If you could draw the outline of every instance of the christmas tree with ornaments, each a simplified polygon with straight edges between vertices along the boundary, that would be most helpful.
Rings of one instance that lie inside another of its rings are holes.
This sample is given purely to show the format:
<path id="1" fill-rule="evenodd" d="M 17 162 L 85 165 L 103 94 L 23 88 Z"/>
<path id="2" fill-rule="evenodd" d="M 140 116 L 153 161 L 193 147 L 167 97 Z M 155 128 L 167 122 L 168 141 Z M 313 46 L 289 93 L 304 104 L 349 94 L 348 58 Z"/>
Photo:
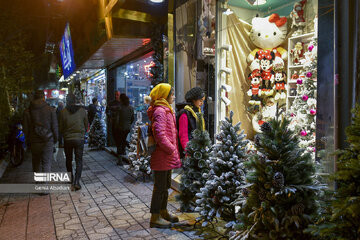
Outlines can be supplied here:
<path id="1" fill-rule="evenodd" d="M 208 162 L 210 169 L 209 173 L 203 175 L 207 180 L 204 187 L 200 188 L 200 192 L 196 194 L 197 199 L 196 204 L 197 206 L 195 210 L 201 214 L 197 219 L 197 221 L 202 221 L 202 226 L 206 226 L 213 221 L 215 217 L 221 217 L 228 222 L 227 226 L 229 227 L 236 221 L 235 210 L 235 206 L 231 204 L 236 198 L 237 188 L 245 183 L 245 172 L 244 163 L 246 160 L 246 146 L 248 142 L 245 138 L 244 130 L 240 131 L 240 122 L 233 126 L 233 113 L 231 110 L 230 114 L 230 118 L 227 118 L 221 122 L 220 133 L 215 136 L 219 143 L 213 145 L 211 154 Z"/>
<path id="2" fill-rule="evenodd" d="M 234 240 L 249 239 L 272 239 L 276 240 L 287 239 L 308 239 L 312 236 L 303 232 L 312 221 L 312 216 L 317 213 L 316 193 L 323 187 L 314 184 L 313 175 L 315 171 L 310 154 L 304 152 L 305 150 L 299 146 L 299 139 L 298 134 L 289 129 L 289 120 L 273 119 L 261 126 L 262 133 L 255 136 L 255 144 L 258 152 L 250 156 L 250 160 L 245 164 L 248 170 L 246 176 L 247 185 L 239 187 L 238 192 L 239 198 L 233 203 L 239 208 L 238 217 L 238 222 L 235 226 L 236 232 L 231 232 L 230 239 Z"/>
<path id="3" fill-rule="evenodd" d="M 300 136 L 300 147 L 306 149 L 306 152 L 311 153 L 312 159 L 315 160 L 315 135 L 316 127 L 317 85 L 317 42 L 314 38 L 307 46 L 307 50 L 304 55 L 304 58 L 300 60 L 301 64 L 304 66 L 304 70 L 299 74 L 297 80 L 297 94 L 291 107 L 288 112 L 291 122 L 289 128 Z"/>
<path id="4" fill-rule="evenodd" d="M 209 172 L 208 162 L 211 144 L 211 140 L 207 131 L 202 128 L 203 121 L 197 121 L 197 128 L 192 133 L 192 139 L 188 143 L 186 147 L 186 155 L 183 161 L 183 172 L 181 177 L 180 190 L 180 194 L 176 198 L 180 203 L 180 212 L 193 212 L 195 209 L 195 197 L 196 193 L 200 192 L 200 188 L 204 186 Z M 202 114 L 197 113 L 198 119 L 202 119 Z"/>
<path id="5" fill-rule="evenodd" d="M 129 153 L 128 156 L 130 161 L 131 167 L 135 172 L 141 172 L 145 174 L 146 175 L 151 175 L 150 160 L 151 156 L 144 156 L 141 154 L 140 145 L 139 147 L 140 142 L 139 129 L 145 127 L 145 124 L 138 119 L 135 123 L 132 132 L 128 149 Z M 146 129 L 147 131 L 147 126 Z"/>

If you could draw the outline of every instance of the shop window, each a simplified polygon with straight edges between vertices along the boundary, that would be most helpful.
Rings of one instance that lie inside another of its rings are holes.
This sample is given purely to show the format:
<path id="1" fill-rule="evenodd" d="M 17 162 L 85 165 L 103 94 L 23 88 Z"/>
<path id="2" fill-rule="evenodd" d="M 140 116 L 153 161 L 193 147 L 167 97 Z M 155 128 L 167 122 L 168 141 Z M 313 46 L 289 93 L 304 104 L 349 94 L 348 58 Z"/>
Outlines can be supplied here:
<path id="1" fill-rule="evenodd" d="M 318 26 L 318 0 L 299 1 L 289 1 L 285 4 L 280 1 L 267 2 L 264 6 L 256 5 L 252 6 L 246 1 L 229 0 L 224 2 L 218 1 L 217 11 L 216 74 L 216 123 L 228 115 L 230 110 L 235 111 L 234 120 L 242 122 L 242 127 L 250 140 L 261 131 L 260 126 L 265 122 L 274 117 L 288 117 L 291 121 L 291 127 L 301 140 L 301 146 L 307 150 L 313 157 L 314 161 L 323 161 L 326 172 L 332 172 L 333 158 L 327 153 L 331 153 L 334 139 L 334 123 L 333 119 L 334 97 L 331 93 L 335 90 L 332 83 L 323 89 L 326 74 L 318 69 L 323 63 L 319 62 L 318 29 L 323 26 Z M 318 85 L 322 87 L 321 91 L 327 91 L 326 98 L 318 97 Z M 218 125 L 214 128 L 218 131 Z M 324 108 L 318 110 L 319 106 Z"/>
<path id="2" fill-rule="evenodd" d="M 143 121 L 149 121 L 146 112 L 147 106 L 144 102 L 144 97 L 150 93 L 151 87 L 151 77 L 150 69 L 154 64 L 151 57 L 152 53 L 149 53 L 141 58 L 118 67 L 113 70 L 115 85 L 115 89 L 121 92 L 126 94 L 130 99 L 130 103 L 134 108 L 136 112 L 141 112 L 142 114 Z"/>

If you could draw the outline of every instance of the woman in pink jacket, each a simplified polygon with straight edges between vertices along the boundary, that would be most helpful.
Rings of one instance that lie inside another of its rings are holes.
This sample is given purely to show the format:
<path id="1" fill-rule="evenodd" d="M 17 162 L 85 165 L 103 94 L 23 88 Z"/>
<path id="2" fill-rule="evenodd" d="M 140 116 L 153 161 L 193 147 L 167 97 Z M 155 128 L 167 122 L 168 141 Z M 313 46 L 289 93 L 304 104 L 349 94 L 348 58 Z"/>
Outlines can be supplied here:
<path id="1" fill-rule="evenodd" d="M 151 212 L 150 227 L 166 228 L 171 227 L 171 223 L 179 221 L 178 217 L 172 215 L 167 211 L 168 191 L 171 185 L 171 170 L 175 168 L 180 168 L 181 164 L 177 144 L 178 146 L 176 121 L 174 112 L 170 104 L 174 103 L 174 91 L 169 84 L 161 83 L 154 87 L 150 94 L 152 101 L 150 106 L 147 112 L 151 123 L 153 133 L 156 143 L 156 147 L 151 156 L 151 168 L 154 173 L 154 184 L 150 212 Z"/>
<path id="2" fill-rule="evenodd" d="M 195 87 L 186 92 L 185 99 L 188 104 L 182 109 L 178 111 L 178 119 L 179 117 L 178 124 L 179 129 L 180 149 L 180 155 L 185 156 L 185 150 L 188 143 L 192 138 L 192 133 L 197 127 L 198 115 L 197 117 L 196 113 L 201 113 L 201 106 L 203 105 L 205 98 L 205 94 L 203 90 L 199 87 Z M 202 126 L 205 131 L 205 122 L 203 117 L 201 120 L 203 122 Z"/>

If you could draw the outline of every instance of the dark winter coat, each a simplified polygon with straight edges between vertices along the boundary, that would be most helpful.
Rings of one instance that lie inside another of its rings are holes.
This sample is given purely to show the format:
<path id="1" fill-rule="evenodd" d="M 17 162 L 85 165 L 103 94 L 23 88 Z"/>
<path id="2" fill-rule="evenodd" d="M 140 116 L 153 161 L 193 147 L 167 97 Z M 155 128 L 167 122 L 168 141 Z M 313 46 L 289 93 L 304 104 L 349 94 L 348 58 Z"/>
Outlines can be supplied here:
<path id="1" fill-rule="evenodd" d="M 106 113 L 108 117 L 113 124 L 115 123 L 115 119 L 116 115 L 115 114 L 118 108 L 120 108 L 121 104 L 121 102 L 116 100 L 114 100 L 110 102 L 109 103 L 106 109 Z"/>
<path id="2" fill-rule="evenodd" d="M 59 122 L 60 127 L 60 131 L 65 141 L 74 140 L 83 140 L 88 127 L 88 120 L 86 111 L 82 106 L 74 105 L 70 105 L 72 106 L 68 106 L 61 112 L 60 117 L 60 124 Z"/>
<path id="3" fill-rule="evenodd" d="M 23 124 L 25 136 L 27 141 L 31 143 L 42 143 L 45 141 L 35 134 L 34 129 L 35 126 L 34 121 L 39 123 L 45 128 L 49 129 L 52 133 L 53 137 L 51 140 L 56 144 L 58 137 L 58 123 L 55 109 L 47 104 L 45 100 L 39 99 L 31 102 L 29 108 L 24 111 L 24 120 Z"/>
<path id="4" fill-rule="evenodd" d="M 131 128 L 131 126 L 134 121 L 134 110 L 132 106 L 128 105 L 129 106 L 121 105 L 117 110 L 115 114 L 116 114 L 116 122 L 115 124 L 116 130 L 123 131 L 129 131 Z"/>
<path id="5" fill-rule="evenodd" d="M 181 162 L 177 145 L 178 143 L 175 114 L 166 106 L 158 106 L 154 107 L 150 106 L 148 110 L 148 115 L 152 122 L 152 128 L 154 136 L 156 143 L 156 147 L 154 151 L 151 156 L 151 169 L 157 171 L 164 171 L 173 169 L 181 167 Z"/>
<path id="6" fill-rule="evenodd" d="M 88 119 L 90 124 L 91 124 L 94 118 L 96 113 L 97 113 L 97 105 L 93 104 L 90 104 L 88 110 Z"/>

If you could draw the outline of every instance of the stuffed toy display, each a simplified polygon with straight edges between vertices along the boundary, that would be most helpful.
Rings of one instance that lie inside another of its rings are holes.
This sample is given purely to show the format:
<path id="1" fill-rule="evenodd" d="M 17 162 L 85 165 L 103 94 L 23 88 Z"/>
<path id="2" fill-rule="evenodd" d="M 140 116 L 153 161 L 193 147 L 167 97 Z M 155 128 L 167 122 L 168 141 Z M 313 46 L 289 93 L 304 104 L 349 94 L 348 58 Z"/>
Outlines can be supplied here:
<path id="1" fill-rule="evenodd" d="M 303 30 L 306 24 L 306 22 L 304 16 L 304 7 L 307 0 L 302 0 L 302 1 L 295 3 L 292 11 L 290 14 L 290 16 L 292 20 L 291 28 L 292 28 L 295 30 L 292 36 L 297 36 L 303 34 Z"/>
<path id="2" fill-rule="evenodd" d="M 257 48 L 255 49 L 248 55 L 247 60 L 251 65 L 255 58 L 256 53 L 261 50 L 268 50 L 273 51 L 276 55 L 275 59 L 274 64 L 284 66 L 284 62 L 287 58 L 287 51 L 283 48 L 278 45 L 282 44 L 286 37 L 287 33 L 287 17 L 281 17 L 277 14 L 273 14 L 264 18 L 258 17 L 252 18 L 252 28 L 250 34 L 250 38 L 251 40 Z"/>
<path id="3" fill-rule="evenodd" d="M 287 34 L 287 17 L 281 17 L 277 14 L 273 14 L 264 18 L 258 17 L 252 18 L 252 28 L 249 35 L 250 39 L 257 48 L 253 49 L 248 55 L 247 60 L 251 73 L 248 78 L 250 82 L 250 90 L 248 90 L 248 95 L 252 97 L 249 101 L 249 111 L 255 114 L 253 117 L 253 127 L 256 132 L 260 132 L 260 126 L 266 121 L 275 116 L 276 111 L 273 111 L 277 104 L 274 103 L 277 101 L 282 101 L 286 98 L 285 87 L 285 73 L 283 73 L 288 52 L 281 46 L 286 38 Z M 275 72 L 280 72 L 280 75 L 276 75 L 276 81 L 275 78 Z M 276 91 L 276 101 L 273 96 Z"/>
<path id="4" fill-rule="evenodd" d="M 275 75 L 275 84 L 274 86 L 276 94 L 275 95 L 274 99 L 277 100 L 281 99 L 285 99 L 286 97 L 285 89 L 286 89 L 285 85 L 286 73 L 284 72 L 276 72 Z"/>
<path id="5" fill-rule="evenodd" d="M 261 104 L 261 100 L 259 96 L 261 95 L 261 91 L 260 86 L 261 81 L 262 81 L 260 72 L 259 70 L 255 70 L 249 75 L 248 79 L 250 80 L 251 84 L 250 88 L 248 91 L 247 95 L 252 97 L 251 98 L 249 102 L 250 105 L 259 105 Z"/>
<path id="6" fill-rule="evenodd" d="M 263 132 L 261 130 L 261 125 L 276 117 L 277 109 L 277 105 L 275 100 L 273 99 L 275 98 L 267 98 L 266 101 L 266 103 L 261 112 L 260 111 L 255 114 L 252 120 L 253 129 L 257 132 L 259 133 Z"/>
<path id="7" fill-rule="evenodd" d="M 271 86 L 274 82 L 274 71 L 272 70 L 273 64 L 273 62 L 275 58 L 275 54 L 273 51 L 267 50 L 260 50 L 255 54 L 256 59 L 259 59 L 260 63 L 261 77 L 263 81 L 262 80 L 262 85 L 261 89 L 263 93 L 267 96 L 271 96 L 273 93 L 272 86 Z"/>
<path id="8" fill-rule="evenodd" d="M 294 47 L 295 48 L 291 49 L 290 53 L 292 56 L 292 63 L 293 65 L 297 65 L 301 64 L 301 61 L 304 57 L 304 43 L 300 42 L 297 42 Z"/>

